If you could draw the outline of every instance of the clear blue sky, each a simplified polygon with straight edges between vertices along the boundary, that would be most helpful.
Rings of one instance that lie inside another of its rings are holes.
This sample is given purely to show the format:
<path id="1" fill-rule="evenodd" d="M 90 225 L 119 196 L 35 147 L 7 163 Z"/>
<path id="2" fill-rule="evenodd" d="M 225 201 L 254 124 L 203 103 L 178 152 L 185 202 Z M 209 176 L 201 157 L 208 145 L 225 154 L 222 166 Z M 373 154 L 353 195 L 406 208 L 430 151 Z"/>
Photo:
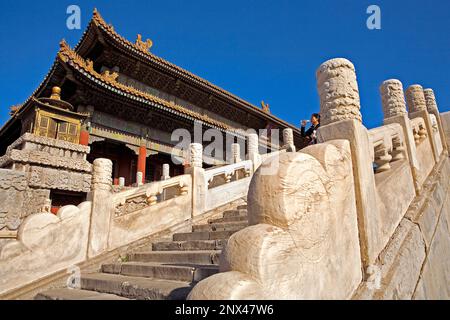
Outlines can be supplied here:
<path id="1" fill-rule="evenodd" d="M 335 57 L 346 57 L 357 67 L 364 122 L 368 128 L 381 125 L 382 119 L 379 85 L 384 79 L 399 78 L 406 86 L 417 83 L 434 89 L 441 112 L 450 110 L 450 0 L 368 1 L 363 0 L 293 1 L 232 0 L 216 1 L 163 1 L 141 0 L 121 1 L 107 0 L 41 1 L 1 0 L 0 5 L 0 124 L 4 123 L 8 117 L 9 106 L 23 102 L 38 86 L 54 61 L 59 42 L 63 37 L 73 46 L 77 43 L 91 16 L 93 8 L 97 7 L 107 22 L 112 23 L 120 34 L 134 41 L 138 32 L 154 41 L 154 53 L 193 72 L 257 105 L 263 100 L 269 103 L 274 114 L 294 124 L 319 109 L 315 72 L 322 62 Z M 366 8 L 372 4 L 380 5 L 382 15 L 382 30 L 369 31 L 366 26 Z M 82 31 L 66 29 L 66 9 L 73 3 L 82 8 Z"/>

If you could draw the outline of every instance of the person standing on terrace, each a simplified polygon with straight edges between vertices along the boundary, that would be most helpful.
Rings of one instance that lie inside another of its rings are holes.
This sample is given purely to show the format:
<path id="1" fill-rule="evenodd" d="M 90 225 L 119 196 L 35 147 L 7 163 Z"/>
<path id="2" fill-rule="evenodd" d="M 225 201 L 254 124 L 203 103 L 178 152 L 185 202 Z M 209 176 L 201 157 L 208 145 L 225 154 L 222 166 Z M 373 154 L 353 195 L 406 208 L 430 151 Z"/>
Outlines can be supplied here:
<path id="1" fill-rule="evenodd" d="M 311 126 L 307 131 L 306 128 L 308 122 L 307 120 L 303 120 L 301 124 L 301 135 L 302 137 L 307 139 L 310 145 L 317 144 L 317 131 L 320 126 L 320 114 L 316 113 L 314 113 L 311 117 Z"/>

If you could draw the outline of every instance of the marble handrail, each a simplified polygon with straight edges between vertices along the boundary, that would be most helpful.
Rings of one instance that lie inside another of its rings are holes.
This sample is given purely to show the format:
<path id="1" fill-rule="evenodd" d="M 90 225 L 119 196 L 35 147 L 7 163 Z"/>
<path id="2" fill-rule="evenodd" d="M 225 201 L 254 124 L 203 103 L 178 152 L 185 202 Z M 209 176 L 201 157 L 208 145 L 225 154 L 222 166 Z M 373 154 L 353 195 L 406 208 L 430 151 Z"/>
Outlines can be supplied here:
<path id="1" fill-rule="evenodd" d="M 400 124 L 394 123 L 369 130 L 369 136 L 373 146 L 373 160 L 377 166 L 376 173 L 383 172 L 389 170 L 391 162 L 400 160 L 405 158 L 404 136 L 402 128 Z"/>
<path id="2" fill-rule="evenodd" d="M 224 176 L 226 183 L 229 183 L 236 172 L 240 170 L 244 170 L 246 178 L 252 174 L 252 169 L 253 165 L 252 161 L 248 160 L 249 161 L 243 161 L 238 163 L 220 167 L 210 169 L 205 171 L 205 180 L 206 184 L 210 185 L 214 179 L 219 176 Z"/>
<path id="3" fill-rule="evenodd" d="M 167 190 L 171 188 L 178 188 L 177 195 L 175 196 L 183 196 L 189 194 L 190 190 L 192 190 L 192 184 L 190 175 L 183 175 L 181 176 L 175 177 L 168 180 L 150 183 L 137 188 L 127 190 L 113 195 L 112 199 L 115 209 L 115 216 L 117 217 L 128 213 L 137 211 L 147 207 L 155 205 L 159 202 L 170 199 L 166 199 L 159 201 L 159 197 Z"/>

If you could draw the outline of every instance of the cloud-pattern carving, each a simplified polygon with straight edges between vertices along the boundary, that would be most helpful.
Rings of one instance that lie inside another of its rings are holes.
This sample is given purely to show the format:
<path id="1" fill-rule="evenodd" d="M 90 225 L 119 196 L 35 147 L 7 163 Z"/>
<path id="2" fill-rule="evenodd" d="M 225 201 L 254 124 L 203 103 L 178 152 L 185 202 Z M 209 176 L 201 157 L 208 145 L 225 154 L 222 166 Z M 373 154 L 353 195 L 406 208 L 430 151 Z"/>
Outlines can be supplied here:
<path id="1" fill-rule="evenodd" d="M 349 142 L 342 140 L 336 140 L 328 143 L 312 146 L 298 153 L 284 153 L 266 160 L 255 174 L 250 187 L 248 201 L 250 226 L 231 237 L 221 257 L 221 273 L 200 282 L 188 297 L 193 300 L 204 299 L 339 299 L 350 298 L 362 279 L 355 196 Z M 273 166 L 273 161 L 279 161 L 279 169 L 275 175 L 263 175 L 265 166 Z"/>

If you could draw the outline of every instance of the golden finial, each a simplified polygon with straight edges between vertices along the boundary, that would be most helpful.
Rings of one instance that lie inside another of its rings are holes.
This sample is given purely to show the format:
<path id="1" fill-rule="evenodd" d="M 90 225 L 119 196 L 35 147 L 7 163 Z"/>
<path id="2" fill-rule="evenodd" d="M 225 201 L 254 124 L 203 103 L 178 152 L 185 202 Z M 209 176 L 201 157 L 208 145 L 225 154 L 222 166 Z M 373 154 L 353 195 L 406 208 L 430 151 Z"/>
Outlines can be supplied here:
<path id="1" fill-rule="evenodd" d="M 262 110 L 267 113 L 270 113 L 270 105 L 265 103 L 263 100 L 261 103 Z"/>
<path id="2" fill-rule="evenodd" d="M 52 93 L 50 97 L 50 99 L 55 100 L 61 100 L 61 88 L 56 86 L 52 88 Z"/>
<path id="3" fill-rule="evenodd" d="M 144 42 L 142 39 L 142 35 L 140 34 L 138 34 L 136 42 L 136 46 L 142 51 L 146 52 L 151 51 L 149 50 L 153 47 L 153 43 L 152 40 L 148 39 Z"/>

